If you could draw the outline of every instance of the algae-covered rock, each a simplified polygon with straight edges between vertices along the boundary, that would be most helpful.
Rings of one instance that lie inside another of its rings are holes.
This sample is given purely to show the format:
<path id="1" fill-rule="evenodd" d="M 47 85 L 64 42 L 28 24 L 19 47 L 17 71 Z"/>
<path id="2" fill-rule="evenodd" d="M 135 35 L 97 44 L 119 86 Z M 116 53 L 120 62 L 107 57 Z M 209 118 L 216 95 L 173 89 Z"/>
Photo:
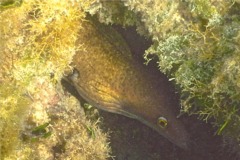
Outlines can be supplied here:
<path id="1" fill-rule="evenodd" d="M 85 16 L 83 10 L 88 7 L 91 1 L 72 0 L 62 1 L 35 0 L 23 1 L 4 1 L 0 2 L 0 86 L 0 159 L 20 159 L 22 160 L 29 159 L 106 159 L 109 155 L 109 149 L 107 139 L 107 134 L 103 133 L 97 126 L 98 122 L 87 120 L 76 99 L 63 93 L 60 83 L 66 69 L 72 69 L 69 65 L 75 52 L 80 46 L 74 45 Z"/>
<path id="2" fill-rule="evenodd" d="M 32 102 L 29 107 L 31 108 L 30 113 L 26 115 L 20 133 L 20 143 L 19 148 L 14 150 L 7 156 L 3 158 L 8 159 L 14 159 L 18 158 L 23 159 L 81 159 L 85 160 L 92 159 L 96 159 L 103 160 L 109 157 L 110 149 L 108 145 L 108 141 L 107 134 L 101 131 L 98 126 L 99 120 L 91 121 L 87 119 L 83 109 L 77 99 L 67 93 L 64 94 L 58 87 L 56 88 L 47 81 L 41 79 L 38 83 L 42 89 L 37 93 L 31 96 Z"/>

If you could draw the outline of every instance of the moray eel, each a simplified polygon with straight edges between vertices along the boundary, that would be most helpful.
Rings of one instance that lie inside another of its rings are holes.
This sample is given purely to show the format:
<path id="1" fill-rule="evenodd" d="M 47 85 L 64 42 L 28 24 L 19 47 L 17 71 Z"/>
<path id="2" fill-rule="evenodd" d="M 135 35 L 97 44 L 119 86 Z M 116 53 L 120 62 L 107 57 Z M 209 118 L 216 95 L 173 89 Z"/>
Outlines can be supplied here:
<path id="1" fill-rule="evenodd" d="M 165 93 L 167 88 L 161 82 L 161 80 L 155 78 L 154 75 L 149 72 L 144 65 L 136 62 L 127 45 L 122 38 L 116 31 L 109 27 L 106 27 L 92 19 L 82 23 L 84 29 L 79 33 L 79 37 L 77 41 L 77 45 L 82 45 L 83 50 L 78 50 L 73 58 L 72 66 L 75 68 L 73 73 L 68 76 L 68 81 L 70 81 L 77 90 L 81 97 L 82 97 L 89 103 L 101 109 L 106 111 L 123 115 L 136 119 L 152 128 L 172 142 L 183 149 L 187 149 L 189 146 L 189 136 L 182 123 L 177 119 L 175 114 L 171 109 L 170 98 Z"/>

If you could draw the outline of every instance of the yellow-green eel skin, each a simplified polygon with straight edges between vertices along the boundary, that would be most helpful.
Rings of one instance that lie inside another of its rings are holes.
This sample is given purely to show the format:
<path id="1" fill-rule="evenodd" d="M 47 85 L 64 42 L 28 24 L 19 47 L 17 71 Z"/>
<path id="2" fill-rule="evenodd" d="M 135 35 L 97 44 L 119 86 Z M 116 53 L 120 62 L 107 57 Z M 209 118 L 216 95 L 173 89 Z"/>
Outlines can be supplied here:
<path id="1" fill-rule="evenodd" d="M 176 145 L 184 149 L 188 149 L 190 140 L 188 132 L 172 110 L 171 101 L 170 97 L 165 93 L 168 88 L 162 84 L 160 79 L 156 79 L 154 76 L 144 65 L 137 62 L 132 55 L 127 45 L 119 34 L 110 27 L 106 27 L 92 19 L 89 20 L 83 23 L 83 28 L 79 33 L 79 37 L 76 45 L 83 45 L 84 49 L 78 50 L 73 58 L 72 66 L 76 69 L 72 74 L 68 76 L 68 80 L 71 82 L 78 92 L 88 103 L 106 111 L 123 115 L 136 119 L 155 130 L 160 134 Z"/>

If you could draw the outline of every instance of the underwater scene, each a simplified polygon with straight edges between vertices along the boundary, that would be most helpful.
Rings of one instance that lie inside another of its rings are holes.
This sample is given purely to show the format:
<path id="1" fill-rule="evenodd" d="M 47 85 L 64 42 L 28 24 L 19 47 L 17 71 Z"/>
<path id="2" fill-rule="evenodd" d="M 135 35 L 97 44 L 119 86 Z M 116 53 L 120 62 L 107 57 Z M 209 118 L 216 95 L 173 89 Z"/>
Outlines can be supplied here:
<path id="1" fill-rule="evenodd" d="M 137 160 L 236 160 L 240 159 L 240 4 L 239 0 L 112 0 L 0 0 L 0 160 Z"/>

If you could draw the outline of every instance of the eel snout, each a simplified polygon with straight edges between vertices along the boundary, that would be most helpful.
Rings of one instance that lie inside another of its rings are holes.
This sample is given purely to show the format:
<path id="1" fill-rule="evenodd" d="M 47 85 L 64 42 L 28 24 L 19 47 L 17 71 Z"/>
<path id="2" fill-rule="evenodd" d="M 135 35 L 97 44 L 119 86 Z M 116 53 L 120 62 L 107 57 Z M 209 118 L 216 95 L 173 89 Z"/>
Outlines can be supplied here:
<path id="1" fill-rule="evenodd" d="M 172 112 L 166 107 L 165 107 L 163 111 L 163 107 L 150 106 L 146 107 L 144 108 L 146 108 L 144 112 L 134 113 L 138 115 L 136 119 L 137 119 L 155 130 L 160 134 L 165 137 L 171 142 L 181 148 L 185 150 L 190 150 L 191 144 L 190 136 L 189 135 L 183 124 L 179 118 Z"/>

